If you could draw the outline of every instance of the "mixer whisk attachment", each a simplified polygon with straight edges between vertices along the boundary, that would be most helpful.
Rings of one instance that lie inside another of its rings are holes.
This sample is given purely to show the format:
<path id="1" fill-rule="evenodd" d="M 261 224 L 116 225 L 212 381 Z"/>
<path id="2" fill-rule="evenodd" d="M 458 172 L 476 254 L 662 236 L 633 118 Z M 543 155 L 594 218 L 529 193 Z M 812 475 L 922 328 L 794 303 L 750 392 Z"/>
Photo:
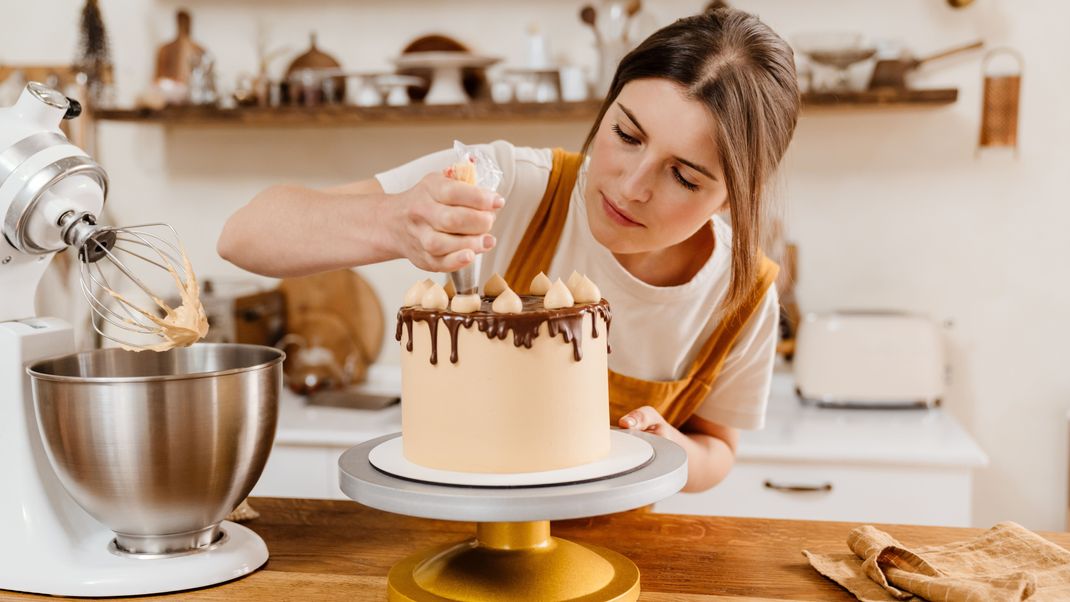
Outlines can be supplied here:
<path id="1" fill-rule="evenodd" d="M 97 333 L 127 349 L 136 351 L 147 350 L 160 351 L 189 345 L 204 337 L 208 329 L 207 317 L 199 298 L 199 288 L 191 266 L 175 230 L 167 224 L 157 223 L 123 227 L 100 227 L 85 216 L 79 216 L 71 222 L 70 233 L 64 237 L 78 250 L 81 287 L 93 313 L 92 324 Z M 158 291 L 156 280 L 163 278 L 156 270 L 164 271 L 170 284 L 177 288 L 178 306 L 173 308 Z"/>

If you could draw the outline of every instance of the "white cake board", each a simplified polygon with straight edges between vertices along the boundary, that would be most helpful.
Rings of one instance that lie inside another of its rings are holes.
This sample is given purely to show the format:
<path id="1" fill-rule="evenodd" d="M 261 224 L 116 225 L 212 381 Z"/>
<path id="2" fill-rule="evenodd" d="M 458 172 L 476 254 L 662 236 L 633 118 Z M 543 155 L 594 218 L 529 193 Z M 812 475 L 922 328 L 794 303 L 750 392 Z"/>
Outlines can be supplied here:
<path id="1" fill-rule="evenodd" d="M 396 477 L 429 483 L 478 487 L 525 487 L 579 483 L 619 475 L 643 466 L 653 458 L 654 449 L 647 441 L 618 430 L 610 430 L 610 450 L 607 456 L 597 461 L 577 466 L 547 471 L 516 473 L 481 473 L 452 471 L 432 468 L 416 464 L 406 459 L 403 453 L 403 437 L 392 438 L 381 443 L 369 452 L 368 461 L 378 470 Z"/>

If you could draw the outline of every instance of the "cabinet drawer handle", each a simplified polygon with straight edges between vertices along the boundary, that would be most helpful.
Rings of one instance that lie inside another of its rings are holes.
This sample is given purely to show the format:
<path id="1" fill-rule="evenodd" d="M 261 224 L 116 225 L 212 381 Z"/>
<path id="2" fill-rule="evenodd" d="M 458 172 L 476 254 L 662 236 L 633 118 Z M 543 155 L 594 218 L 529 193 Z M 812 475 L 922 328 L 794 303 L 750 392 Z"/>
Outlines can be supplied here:
<path id="1" fill-rule="evenodd" d="M 763 482 L 766 488 L 778 491 L 795 493 L 806 492 L 827 492 L 832 491 L 832 483 L 828 482 L 822 484 L 816 485 L 786 484 L 779 484 L 767 479 Z"/>

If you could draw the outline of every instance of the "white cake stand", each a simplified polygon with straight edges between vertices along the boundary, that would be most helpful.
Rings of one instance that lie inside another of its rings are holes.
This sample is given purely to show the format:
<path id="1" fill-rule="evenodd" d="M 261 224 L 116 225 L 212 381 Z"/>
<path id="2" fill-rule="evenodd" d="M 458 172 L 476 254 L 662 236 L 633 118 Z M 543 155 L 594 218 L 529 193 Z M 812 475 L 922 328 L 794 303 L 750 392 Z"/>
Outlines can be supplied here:
<path id="1" fill-rule="evenodd" d="M 535 486 L 486 487 L 436 484 L 405 479 L 382 472 L 369 462 L 369 454 L 378 446 L 401 435 L 394 434 L 374 439 L 348 450 L 339 459 L 340 489 L 350 498 L 376 509 L 417 517 L 477 522 L 475 538 L 418 552 L 393 566 L 388 577 L 388 600 L 405 601 L 484 600 L 544 600 L 548 601 L 591 600 L 621 601 L 638 599 L 639 591 L 639 570 L 630 560 L 612 550 L 551 537 L 549 521 L 594 516 L 633 509 L 659 501 L 681 490 L 687 479 L 686 453 L 679 446 L 661 437 L 633 431 L 620 431 L 645 440 L 653 449 L 653 457 L 640 466 L 623 473 L 581 483 Z"/>
<path id="2" fill-rule="evenodd" d="M 404 54 L 394 59 L 395 65 L 401 69 L 424 68 L 432 70 L 433 74 L 429 90 L 424 102 L 429 105 L 445 105 L 464 104 L 469 101 L 463 87 L 462 68 L 483 68 L 499 62 L 498 58 L 482 56 L 460 51 L 429 51 L 427 52 L 416 52 Z"/>

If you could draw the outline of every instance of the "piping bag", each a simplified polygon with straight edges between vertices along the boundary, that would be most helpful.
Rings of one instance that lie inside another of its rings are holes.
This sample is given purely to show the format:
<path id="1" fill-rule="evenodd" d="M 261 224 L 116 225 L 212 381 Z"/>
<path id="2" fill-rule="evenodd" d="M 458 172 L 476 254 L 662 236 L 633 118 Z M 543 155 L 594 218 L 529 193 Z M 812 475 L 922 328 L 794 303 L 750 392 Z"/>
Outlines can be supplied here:
<path id="1" fill-rule="evenodd" d="M 447 177 L 473 185 L 486 190 L 496 191 L 502 179 L 502 171 L 492 157 L 481 149 L 465 145 L 456 140 L 453 147 L 456 154 L 456 162 L 444 172 Z M 459 270 L 448 273 L 457 294 L 478 294 L 479 285 L 478 280 L 480 273 L 482 253 L 476 253 L 474 260 Z"/>

